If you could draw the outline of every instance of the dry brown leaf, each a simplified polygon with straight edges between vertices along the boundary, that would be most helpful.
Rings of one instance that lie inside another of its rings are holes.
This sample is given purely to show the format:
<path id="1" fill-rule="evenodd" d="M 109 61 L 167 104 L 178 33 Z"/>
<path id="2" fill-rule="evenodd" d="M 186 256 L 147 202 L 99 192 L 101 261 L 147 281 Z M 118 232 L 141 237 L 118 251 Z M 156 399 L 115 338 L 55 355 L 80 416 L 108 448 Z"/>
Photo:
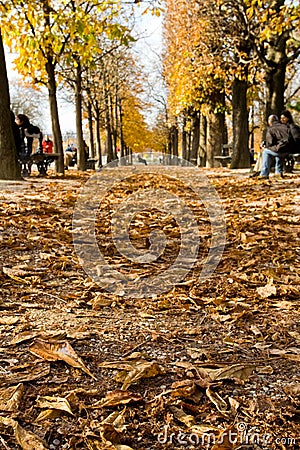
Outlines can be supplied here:
<path id="1" fill-rule="evenodd" d="M 258 367 L 256 368 L 256 372 L 259 374 L 273 374 L 274 372 L 274 370 L 272 366 L 265 366 L 263 367 Z"/>
<path id="2" fill-rule="evenodd" d="M 208 434 L 211 435 L 215 435 L 215 434 L 220 432 L 220 429 L 212 425 L 206 424 L 196 424 L 189 428 L 189 432 L 192 433 L 194 433 L 200 436 Z"/>
<path id="3" fill-rule="evenodd" d="M 69 403 L 67 399 L 62 397 L 38 396 L 36 400 L 36 406 L 43 409 L 44 408 L 58 410 L 66 412 L 72 415 L 74 415 L 72 411 Z"/>
<path id="4" fill-rule="evenodd" d="M 23 395 L 24 389 L 24 385 L 20 383 L 16 386 L 13 386 L 8 388 L 4 388 L 0 389 L 0 410 L 3 411 L 9 411 L 14 412 L 18 411 L 20 402 Z"/>
<path id="5" fill-rule="evenodd" d="M 17 283 L 30 285 L 31 283 L 32 282 L 28 280 L 23 278 L 20 278 L 20 276 L 28 275 L 28 273 L 24 271 L 16 270 L 12 269 L 14 268 L 3 267 L 2 269 L 4 274 L 6 275 L 13 280 L 17 282 Z"/>
<path id="6" fill-rule="evenodd" d="M 106 396 L 106 397 L 95 403 L 92 406 L 93 410 L 94 408 L 103 407 L 114 406 L 122 404 L 126 404 L 134 402 L 139 402 L 145 399 L 141 396 L 141 395 L 122 390 L 113 390 L 115 391 L 108 392 Z"/>
<path id="7" fill-rule="evenodd" d="M 163 374 L 164 372 L 160 365 L 154 362 L 144 362 L 146 363 L 139 364 L 131 371 L 127 374 L 125 376 L 123 380 L 122 379 L 123 383 L 122 389 L 126 390 L 130 385 L 136 382 L 140 379 L 145 378 L 149 378 L 154 377 L 157 375 Z"/>
<path id="8" fill-rule="evenodd" d="M 129 371 L 133 370 L 135 363 L 130 361 L 124 361 L 122 362 L 118 361 L 112 362 L 104 362 L 99 364 L 99 367 L 104 368 L 118 369 L 121 370 Z"/>
<path id="9" fill-rule="evenodd" d="M 21 343 L 36 337 L 41 333 L 37 331 L 25 331 L 17 335 L 11 340 L 10 345 L 13 345 Z"/>
<path id="10" fill-rule="evenodd" d="M 105 419 L 101 422 L 101 425 L 111 425 L 119 432 L 123 432 L 126 428 L 124 424 L 125 423 L 125 419 L 126 407 L 124 407 L 122 411 L 116 411 L 112 413 Z"/>
<path id="11" fill-rule="evenodd" d="M 300 362 L 300 354 L 292 355 L 294 354 L 285 354 L 284 357 L 292 361 L 299 362 Z"/>
<path id="12" fill-rule="evenodd" d="M 18 422 L 12 419 L 3 417 L 0 416 L 0 421 L 3 425 L 12 427 L 13 428 L 16 440 L 23 450 L 44 450 L 49 449 L 45 441 L 35 434 L 31 432 L 26 430 L 19 425 Z"/>
<path id="13" fill-rule="evenodd" d="M 100 364 L 99 366 L 105 368 L 111 368 L 123 370 L 115 378 L 116 381 L 123 383 L 122 390 L 126 390 L 131 384 L 137 381 L 142 378 L 148 378 L 153 377 L 164 372 L 163 368 L 155 362 L 150 362 L 142 360 L 136 360 L 132 361 L 126 361 L 118 362 L 120 361 L 112 362 L 105 362 Z"/>
<path id="14" fill-rule="evenodd" d="M 87 303 L 91 304 L 94 310 L 98 310 L 104 307 L 111 306 L 111 305 L 114 301 L 114 299 L 112 298 L 106 297 L 102 295 L 96 295 L 92 300 Z"/>
<path id="15" fill-rule="evenodd" d="M 50 373 L 50 365 L 45 363 L 38 363 L 34 366 L 30 366 L 29 369 L 27 365 L 24 371 L 19 371 L 16 373 L 8 373 L 10 374 L 0 376 L 0 385 L 9 384 L 16 384 L 22 382 L 26 382 L 36 380 L 42 378 Z M 10 369 L 13 370 L 13 368 Z"/>
<path id="16" fill-rule="evenodd" d="M 295 396 L 300 396 L 300 383 L 292 383 L 283 387 L 284 391 L 290 395 Z"/>
<path id="17" fill-rule="evenodd" d="M 116 450 L 133 450 L 132 448 L 126 445 L 118 444 L 120 445 L 117 445 L 115 446 Z"/>
<path id="18" fill-rule="evenodd" d="M 29 347 L 29 351 L 34 354 L 48 361 L 52 361 L 61 360 L 65 362 L 73 367 L 81 369 L 95 380 L 96 378 L 89 370 L 84 364 L 82 360 L 78 356 L 69 343 L 65 341 L 58 342 L 44 341 L 40 339 L 36 339 L 33 344 Z"/>
<path id="19" fill-rule="evenodd" d="M 237 430 L 233 427 L 235 426 L 231 425 L 225 430 L 219 434 L 218 438 L 218 442 L 216 442 L 213 446 L 211 450 L 232 450 L 240 446 L 240 441 L 239 443 L 237 438 L 236 440 L 237 434 Z"/>
<path id="20" fill-rule="evenodd" d="M 176 419 L 183 423 L 187 426 L 190 427 L 194 425 L 195 424 L 195 420 L 194 416 L 186 414 L 183 410 L 174 406 L 170 406 L 170 409 Z"/>
<path id="21" fill-rule="evenodd" d="M 47 409 L 47 410 L 42 411 L 35 420 L 36 423 L 40 422 L 44 420 L 51 419 L 55 419 L 62 416 L 63 412 L 58 410 L 51 409 Z"/>
<path id="22" fill-rule="evenodd" d="M 85 442 L 87 445 L 88 450 L 115 450 L 116 448 L 117 447 L 110 442 L 103 442 L 102 440 L 95 438 L 90 437 L 86 439 Z"/>
<path id="23" fill-rule="evenodd" d="M 240 403 L 235 399 L 231 397 L 228 398 L 231 409 L 230 410 L 233 415 L 236 415 L 237 411 L 240 406 Z"/>
<path id="24" fill-rule="evenodd" d="M 256 289 L 260 297 L 264 298 L 268 298 L 277 294 L 277 290 L 275 285 L 271 284 L 267 284 L 267 285 L 260 287 Z"/>
<path id="25" fill-rule="evenodd" d="M 233 379 L 248 380 L 252 374 L 255 368 L 255 365 L 249 365 L 237 364 L 232 366 L 228 366 L 218 369 L 206 369 L 212 381 L 215 381 L 229 379 Z"/>
<path id="26" fill-rule="evenodd" d="M 209 388 L 207 388 L 206 391 L 206 395 L 221 413 L 226 414 L 228 413 L 227 409 L 227 405 L 225 401 L 215 392 L 214 392 Z"/>
<path id="27" fill-rule="evenodd" d="M 104 442 L 108 441 L 109 443 L 118 444 L 121 439 L 123 431 L 126 429 L 125 422 L 125 418 L 126 406 L 121 412 L 117 411 L 114 412 L 101 422 L 100 435 Z"/>
<path id="28" fill-rule="evenodd" d="M 20 321 L 20 317 L 12 316 L 2 316 L 4 317 L 0 317 L 0 325 L 13 325 L 19 322 Z"/>

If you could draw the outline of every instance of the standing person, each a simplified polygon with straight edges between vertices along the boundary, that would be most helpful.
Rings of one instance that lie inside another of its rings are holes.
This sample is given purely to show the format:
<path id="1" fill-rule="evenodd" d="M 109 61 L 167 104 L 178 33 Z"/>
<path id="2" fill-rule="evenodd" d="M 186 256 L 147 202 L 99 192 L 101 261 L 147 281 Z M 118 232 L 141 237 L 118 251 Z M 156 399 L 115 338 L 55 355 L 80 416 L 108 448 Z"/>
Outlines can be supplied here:
<path id="1" fill-rule="evenodd" d="M 53 146 L 54 146 L 53 142 L 49 137 L 47 134 L 46 136 L 42 143 L 43 153 L 53 153 Z"/>
<path id="2" fill-rule="evenodd" d="M 267 131 L 266 138 L 265 147 L 262 153 L 262 166 L 259 178 L 264 179 L 268 179 L 269 177 L 271 162 L 272 158 L 275 157 L 275 174 L 283 177 L 283 160 L 284 156 L 288 153 L 286 149 L 280 148 L 282 143 L 288 141 L 289 135 L 289 130 L 287 125 L 279 121 L 278 116 L 274 115 L 270 115 L 268 119 L 268 125 L 269 127 Z"/>

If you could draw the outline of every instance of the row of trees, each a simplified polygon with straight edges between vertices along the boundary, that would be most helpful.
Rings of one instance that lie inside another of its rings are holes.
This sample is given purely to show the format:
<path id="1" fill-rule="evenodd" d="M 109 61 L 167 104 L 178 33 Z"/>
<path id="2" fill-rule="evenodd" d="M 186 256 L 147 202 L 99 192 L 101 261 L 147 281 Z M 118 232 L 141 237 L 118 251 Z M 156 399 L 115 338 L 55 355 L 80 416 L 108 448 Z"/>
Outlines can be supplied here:
<path id="1" fill-rule="evenodd" d="M 133 8 L 136 3 L 141 3 L 143 9 L 155 13 L 160 1 L 120 1 L 77 0 L 41 1 L 6 0 L 0 2 L 0 23 L 5 42 L 13 52 L 18 55 L 14 62 L 17 70 L 25 80 L 37 86 L 46 86 L 48 91 L 54 146 L 60 156 L 58 162 L 58 171 L 64 173 L 63 146 L 57 99 L 58 86 L 73 91 L 76 113 L 76 127 L 79 169 L 84 170 L 85 160 L 83 133 L 83 117 L 87 116 L 90 132 L 91 157 L 96 152 L 100 165 L 102 155 L 100 130 L 105 130 L 106 151 L 108 156 L 108 161 L 115 159 L 117 147 L 123 157 L 135 144 L 134 126 L 139 128 L 140 145 L 143 149 L 149 141 L 150 134 L 141 111 L 142 105 L 138 95 L 142 84 L 141 75 L 128 50 L 133 39 L 131 35 L 133 24 Z M 0 63 L 4 67 L 4 58 Z"/>
<path id="2" fill-rule="evenodd" d="M 300 10 L 299 1 L 278 0 L 166 0 L 164 72 L 169 92 L 169 109 L 172 119 L 171 128 L 173 136 L 171 150 L 176 155 L 178 151 L 177 145 L 180 140 L 182 147 L 182 154 L 193 162 L 200 161 L 203 166 L 214 167 L 214 156 L 221 154 L 222 146 L 228 139 L 228 129 L 225 119 L 226 115 L 230 110 L 232 130 L 230 138 L 233 148 L 232 168 L 249 167 L 249 143 L 254 142 L 249 140 L 255 126 L 253 111 L 258 110 L 259 121 L 265 125 L 268 114 L 279 114 L 284 108 L 287 102 L 287 86 L 295 80 L 295 70 L 300 52 Z M 181 129 L 181 139 L 175 137 Z"/>

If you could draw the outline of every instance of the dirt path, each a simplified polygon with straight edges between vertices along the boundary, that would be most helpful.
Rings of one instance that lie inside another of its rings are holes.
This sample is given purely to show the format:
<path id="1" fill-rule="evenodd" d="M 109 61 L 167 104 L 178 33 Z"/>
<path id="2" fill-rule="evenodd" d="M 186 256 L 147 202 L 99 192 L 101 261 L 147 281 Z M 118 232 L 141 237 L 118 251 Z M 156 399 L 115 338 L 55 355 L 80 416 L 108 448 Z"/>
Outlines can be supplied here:
<path id="1" fill-rule="evenodd" d="M 250 179 L 245 171 L 202 170 L 207 177 L 198 183 L 196 191 L 185 187 L 195 184 L 194 173 L 185 168 L 168 169 L 167 175 L 159 171 L 152 175 L 147 167 L 138 177 L 132 169 L 123 168 L 100 174 L 99 192 L 108 186 L 95 227 L 97 240 L 109 267 L 104 273 L 98 270 L 100 284 L 84 270 L 74 249 L 72 219 L 80 188 L 91 174 L 79 175 L 74 171 L 64 177 L 31 178 L 21 183 L 0 183 L 0 278 L 1 286 L 0 309 L 1 352 L 0 369 L 0 449 L 160 449 L 206 448 L 211 449 L 299 449 L 300 388 L 299 263 L 300 213 L 300 177 L 298 173 L 267 183 Z M 159 262 L 132 263 L 116 250 L 109 225 L 112 206 L 119 206 L 144 185 L 147 189 L 150 213 L 140 213 L 131 224 L 130 239 L 134 247 L 140 251 L 152 249 L 148 235 L 159 223 L 168 240 Z M 181 270 L 189 263 L 187 274 L 183 279 L 164 276 L 178 254 L 183 232 L 171 216 L 174 198 L 185 201 L 199 225 L 200 242 L 195 265 L 184 255 Z M 201 273 L 212 244 L 211 220 L 201 201 L 205 202 L 207 178 L 223 205 L 226 224 L 225 246 L 219 264 L 208 280 L 202 282 Z M 153 191 L 160 192 L 162 187 L 172 193 L 172 198 L 164 198 L 164 204 L 172 204 L 166 214 L 160 211 Z M 161 293 L 154 289 L 151 296 L 145 296 L 148 286 L 144 281 L 152 276 L 161 277 L 159 286 L 172 286 Z M 126 290 L 129 279 L 132 284 L 132 298 Z M 121 274 L 118 280 L 111 281 L 116 269 Z"/>

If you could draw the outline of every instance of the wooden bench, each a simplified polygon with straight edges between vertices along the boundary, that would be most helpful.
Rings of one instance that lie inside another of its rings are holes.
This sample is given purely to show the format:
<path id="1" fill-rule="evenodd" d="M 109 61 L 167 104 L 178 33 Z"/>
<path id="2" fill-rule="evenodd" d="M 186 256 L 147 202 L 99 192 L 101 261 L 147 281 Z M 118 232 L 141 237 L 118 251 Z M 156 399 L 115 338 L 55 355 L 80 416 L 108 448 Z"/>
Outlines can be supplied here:
<path id="1" fill-rule="evenodd" d="M 95 167 L 97 160 L 93 158 L 88 158 L 86 161 L 85 165 L 86 169 L 90 169 L 95 170 Z"/>
<path id="2" fill-rule="evenodd" d="M 219 156 L 214 156 L 214 159 L 217 161 L 221 163 L 222 167 L 227 167 L 230 162 L 231 164 L 232 158 L 231 156 L 227 156 L 217 155 Z"/>
<path id="3" fill-rule="evenodd" d="M 19 155 L 19 159 L 21 166 L 21 172 L 22 176 L 30 176 L 31 172 L 32 165 L 35 164 L 37 168 L 40 175 L 47 175 L 47 171 L 51 163 L 58 159 L 59 155 L 58 153 L 45 153 L 37 152 L 30 155 L 22 154 Z"/>

